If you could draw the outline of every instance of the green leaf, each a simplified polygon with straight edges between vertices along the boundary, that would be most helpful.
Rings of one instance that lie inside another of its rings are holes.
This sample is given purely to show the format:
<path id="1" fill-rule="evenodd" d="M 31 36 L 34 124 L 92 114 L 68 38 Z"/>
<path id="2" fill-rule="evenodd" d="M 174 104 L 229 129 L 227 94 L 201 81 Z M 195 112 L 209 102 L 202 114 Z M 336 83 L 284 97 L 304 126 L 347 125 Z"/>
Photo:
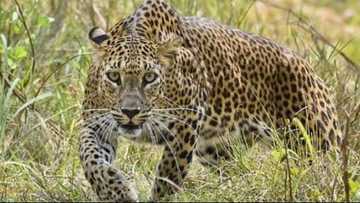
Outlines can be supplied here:
<path id="1" fill-rule="evenodd" d="M 10 58 L 8 58 L 7 60 L 7 64 L 9 68 L 10 66 L 10 69 L 15 69 L 16 67 L 16 63 Z"/>
<path id="2" fill-rule="evenodd" d="M 350 179 L 349 182 L 351 192 L 355 194 L 357 192 L 360 190 L 360 182 L 356 181 Z"/>
<path id="3" fill-rule="evenodd" d="M 37 24 L 41 27 L 42 27 L 46 28 L 50 26 L 50 22 L 51 24 L 54 20 L 54 18 L 46 16 L 39 16 L 37 20 Z"/>
<path id="4" fill-rule="evenodd" d="M 276 161 L 281 162 L 285 159 L 285 155 L 286 155 L 285 149 L 281 148 L 278 148 L 271 151 L 272 158 L 273 157 Z"/>
<path id="5" fill-rule="evenodd" d="M 311 155 L 315 154 L 314 153 L 314 149 L 315 150 L 312 144 L 312 140 L 310 136 L 307 132 L 307 131 L 299 119 L 295 117 L 294 119 L 293 117 L 292 124 L 293 124 L 299 129 L 306 143 L 306 145 Z"/>
<path id="6" fill-rule="evenodd" d="M 26 48 L 21 46 L 19 46 L 15 47 L 16 48 L 10 50 L 10 57 L 15 60 L 20 60 L 26 57 L 27 57 L 27 52 Z"/>
<path id="7" fill-rule="evenodd" d="M 12 28 L 12 30 L 15 34 L 19 34 L 23 32 L 23 28 L 20 21 L 19 21 L 17 22 L 16 22 Z"/>
<path id="8" fill-rule="evenodd" d="M 0 58 L 2 62 L 2 64 L 0 64 L 0 71 L 6 70 L 8 63 L 8 50 L 7 39 L 5 35 L 4 34 L 0 34 L 1 43 L 0 52 L 0 57 L 2 58 Z"/>

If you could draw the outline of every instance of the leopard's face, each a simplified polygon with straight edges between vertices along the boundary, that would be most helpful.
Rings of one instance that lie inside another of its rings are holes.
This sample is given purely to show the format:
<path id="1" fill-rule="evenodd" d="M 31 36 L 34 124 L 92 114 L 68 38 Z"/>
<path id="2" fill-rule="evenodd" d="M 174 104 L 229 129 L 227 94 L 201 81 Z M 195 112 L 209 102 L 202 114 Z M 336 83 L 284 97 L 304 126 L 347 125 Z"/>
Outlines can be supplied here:
<path id="1" fill-rule="evenodd" d="M 101 105 L 102 113 L 108 117 L 111 121 L 114 129 L 121 135 L 131 138 L 135 138 L 141 136 L 152 120 L 152 110 L 164 108 L 161 98 L 164 90 L 165 81 L 169 81 L 163 73 L 166 68 L 166 63 L 161 63 L 159 55 L 158 45 L 141 37 L 129 36 L 124 36 L 117 38 L 109 39 L 102 48 L 103 53 L 98 62 L 100 69 L 98 78 L 100 81 L 99 83 L 98 96 L 105 99 Z"/>

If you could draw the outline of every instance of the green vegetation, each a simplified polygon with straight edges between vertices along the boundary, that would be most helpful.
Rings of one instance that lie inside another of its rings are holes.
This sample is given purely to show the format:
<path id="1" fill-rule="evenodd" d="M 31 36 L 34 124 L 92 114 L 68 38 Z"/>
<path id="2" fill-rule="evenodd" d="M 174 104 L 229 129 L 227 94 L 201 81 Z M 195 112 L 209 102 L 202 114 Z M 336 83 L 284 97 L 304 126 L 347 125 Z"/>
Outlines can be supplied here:
<path id="1" fill-rule="evenodd" d="M 87 38 L 87 32 L 96 24 L 109 27 L 122 17 L 132 12 L 142 0 L 107 0 L 85 0 L 73 1 L 51 0 L 47 1 L 31 0 L 22 1 L 2 0 L 0 7 L 0 201 L 67 201 L 94 200 L 95 197 L 84 177 L 79 161 L 78 149 L 79 119 L 81 104 L 88 66 L 91 60 L 92 48 Z M 348 170 L 350 195 L 351 200 L 360 202 L 360 141 L 360 70 L 359 66 L 360 60 L 360 2 L 356 0 L 335 1 L 331 0 L 308 1 L 302 0 L 253 1 L 249 0 L 169 0 L 184 15 L 194 15 L 207 16 L 245 31 L 260 34 L 292 48 L 308 59 L 316 71 L 333 90 L 341 123 L 349 141 L 348 160 L 348 167 L 343 167 L 341 162 L 335 160 L 331 153 L 318 158 L 313 155 L 313 165 L 290 150 L 285 150 L 281 142 L 272 147 L 263 143 L 259 143 L 248 149 L 241 142 L 237 142 L 234 162 L 225 163 L 227 176 L 220 176 L 215 172 L 194 163 L 184 186 L 184 191 L 171 198 L 177 201 L 250 201 L 256 200 L 337 201 L 346 201 L 344 190 L 343 173 Z M 149 196 L 155 166 L 161 152 L 161 148 L 124 141 L 119 147 L 116 165 L 134 177 L 141 200 L 145 201 Z"/>

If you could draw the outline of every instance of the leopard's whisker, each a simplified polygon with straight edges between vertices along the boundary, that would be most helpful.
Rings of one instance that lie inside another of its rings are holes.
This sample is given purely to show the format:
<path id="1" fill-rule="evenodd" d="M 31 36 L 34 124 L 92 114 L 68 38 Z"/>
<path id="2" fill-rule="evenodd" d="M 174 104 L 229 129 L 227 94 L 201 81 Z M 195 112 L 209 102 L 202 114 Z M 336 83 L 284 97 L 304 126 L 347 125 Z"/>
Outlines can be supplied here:
<path id="1" fill-rule="evenodd" d="M 108 112 L 99 114 L 92 115 L 92 116 L 80 121 L 79 125 L 80 124 L 85 124 L 90 121 L 90 123 L 96 121 L 101 118 L 105 116 L 107 116 Z"/>
<path id="2" fill-rule="evenodd" d="M 156 138 L 153 127 L 152 122 L 148 122 L 150 123 L 146 123 L 146 125 L 149 131 L 150 131 L 150 136 L 149 134 L 152 143 L 155 144 L 156 144 L 156 139 L 155 141 Z"/>
<path id="3" fill-rule="evenodd" d="M 173 115 L 169 114 L 157 113 L 152 113 L 152 115 L 159 116 L 166 118 L 168 118 L 179 122 L 190 127 L 191 127 L 191 124 L 187 123 L 185 123 L 187 122 L 178 118 Z"/>
<path id="4" fill-rule="evenodd" d="M 98 121 L 97 119 L 97 123 L 94 123 L 99 125 L 101 126 L 97 129 L 97 134 L 101 140 L 102 136 L 103 138 L 103 133 L 106 128 L 106 126 L 107 116 L 105 116 L 101 117 Z"/>
<path id="5" fill-rule="evenodd" d="M 103 125 L 105 127 L 102 129 L 101 136 L 102 134 L 102 138 L 104 142 L 108 141 L 109 136 L 110 136 L 113 129 L 112 128 L 112 123 L 114 122 L 111 122 L 110 118 L 106 118 Z"/>
<path id="6" fill-rule="evenodd" d="M 158 129 L 160 135 L 164 140 L 166 144 L 169 148 L 171 153 L 173 156 L 176 163 L 177 170 L 180 171 L 180 166 L 177 160 L 175 151 L 166 138 L 163 134 L 160 128 L 157 125 Z M 165 129 L 166 130 L 173 136 L 174 136 L 174 137 L 178 145 L 179 143 L 176 137 L 166 126 L 156 119 L 154 119 L 154 122 L 158 123 L 158 124 L 163 126 Z"/>

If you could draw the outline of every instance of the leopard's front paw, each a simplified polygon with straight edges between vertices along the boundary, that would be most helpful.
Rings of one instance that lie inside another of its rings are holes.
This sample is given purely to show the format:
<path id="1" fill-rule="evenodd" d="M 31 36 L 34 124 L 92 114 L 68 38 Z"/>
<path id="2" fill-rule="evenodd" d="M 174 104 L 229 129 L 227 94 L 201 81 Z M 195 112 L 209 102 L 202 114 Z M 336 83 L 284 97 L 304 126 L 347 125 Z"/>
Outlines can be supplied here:
<path id="1" fill-rule="evenodd" d="M 139 202 L 139 201 L 136 189 L 132 187 L 127 190 L 128 191 L 123 191 L 123 193 L 119 196 L 121 197 L 116 198 L 115 201 L 118 202 Z"/>
<path id="2" fill-rule="evenodd" d="M 111 186 L 108 190 L 102 191 L 102 194 L 99 194 L 99 199 L 102 201 L 121 202 L 137 202 L 139 201 L 136 189 L 132 187 L 128 187 L 114 188 L 117 186 Z"/>
<path id="3" fill-rule="evenodd" d="M 94 184 L 92 184 L 93 190 L 97 193 L 99 200 L 104 201 L 129 202 L 138 202 L 138 198 L 137 191 L 133 183 L 128 176 L 121 171 L 111 166 L 107 165 L 101 165 L 96 167 L 92 173 L 90 173 L 90 182 Z"/>

